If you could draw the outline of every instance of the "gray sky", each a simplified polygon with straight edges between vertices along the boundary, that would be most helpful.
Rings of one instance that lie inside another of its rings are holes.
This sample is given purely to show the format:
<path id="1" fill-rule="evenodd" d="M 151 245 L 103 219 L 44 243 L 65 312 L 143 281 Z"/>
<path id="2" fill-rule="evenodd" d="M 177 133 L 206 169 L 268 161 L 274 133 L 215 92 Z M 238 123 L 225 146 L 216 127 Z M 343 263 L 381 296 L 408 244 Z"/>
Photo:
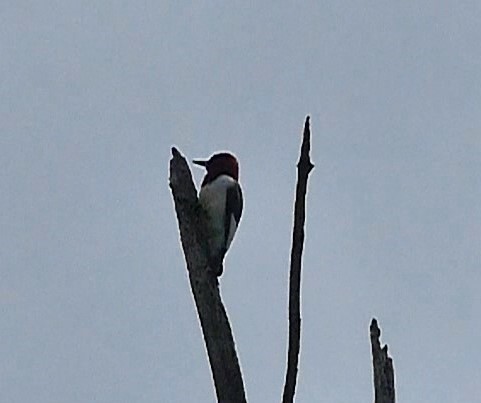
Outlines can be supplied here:
<path id="1" fill-rule="evenodd" d="M 4 2 L 0 12 L 0 229 L 0 401 L 11 403 L 213 402 L 214 394 L 203 342 L 186 275 L 167 178 L 171 145 L 177 145 L 190 160 L 225 148 L 238 154 L 246 203 L 241 225 L 226 262 L 220 288 L 231 320 L 250 402 L 279 402 L 285 371 L 287 284 L 296 161 L 305 114 L 312 114 L 314 170 L 309 183 L 307 236 L 303 272 L 303 330 L 297 402 L 372 402 L 372 385 L 368 328 L 371 317 L 377 316 L 395 363 L 398 400 L 413 403 L 475 402 L 481 395 L 481 270 L 481 53 L 480 2 L 473 1 L 346 2 L 217 2 L 29 2 Z M 194 168 L 197 184 L 204 173 Z"/>

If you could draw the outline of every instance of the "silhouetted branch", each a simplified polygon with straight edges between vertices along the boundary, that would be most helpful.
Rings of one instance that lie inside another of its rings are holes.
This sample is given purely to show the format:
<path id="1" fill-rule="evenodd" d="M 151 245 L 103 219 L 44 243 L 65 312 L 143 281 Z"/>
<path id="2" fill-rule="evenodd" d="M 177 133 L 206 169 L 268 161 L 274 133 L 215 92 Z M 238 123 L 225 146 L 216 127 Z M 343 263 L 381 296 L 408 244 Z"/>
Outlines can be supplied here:
<path id="1" fill-rule="evenodd" d="M 375 403 L 395 403 L 394 371 L 392 359 L 388 355 L 388 346 L 386 345 L 382 348 L 379 340 L 381 333 L 375 318 L 373 318 L 370 327 L 370 335 L 372 351 L 373 363 L 374 388 L 375 390 Z"/>
<path id="2" fill-rule="evenodd" d="M 288 355 L 286 375 L 283 396 L 283 403 L 293 402 L 297 378 L 300 344 L 301 321 L 300 312 L 300 290 L 301 272 L 302 254 L 304 242 L 305 207 L 308 176 L 314 166 L 310 160 L 310 134 L 309 115 L 305 122 L 303 137 L 300 156 L 297 166 L 298 171 L 294 212 L 294 223 L 290 267 L 289 292 L 289 330 Z"/>
<path id="3" fill-rule="evenodd" d="M 208 267 L 205 241 L 206 237 L 202 234 L 203 227 L 202 223 L 205 219 L 204 213 L 198 202 L 197 194 L 190 170 L 185 159 L 176 148 L 172 148 L 172 158 L 170 162 L 170 187 L 172 191 L 179 227 L 180 235 L 188 270 L 190 283 L 203 333 L 215 386 L 218 402 L 246 402 L 243 382 L 230 325 L 220 295 L 216 275 Z"/>

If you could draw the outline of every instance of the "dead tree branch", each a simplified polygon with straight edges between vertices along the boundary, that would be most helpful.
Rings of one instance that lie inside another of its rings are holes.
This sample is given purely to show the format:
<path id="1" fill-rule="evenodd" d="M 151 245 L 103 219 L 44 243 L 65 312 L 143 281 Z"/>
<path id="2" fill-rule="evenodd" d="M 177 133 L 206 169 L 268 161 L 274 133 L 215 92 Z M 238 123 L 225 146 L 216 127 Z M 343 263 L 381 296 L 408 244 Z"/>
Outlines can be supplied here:
<path id="1" fill-rule="evenodd" d="M 208 268 L 205 238 L 202 233 L 204 214 L 198 202 L 197 194 L 187 162 L 177 149 L 172 148 L 172 158 L 170 162 L 170 186 L 174 201 L 179 226 L 180 236 L 185 257 L 191 287 L 204 337 L 218 401 L 223 402 L 246 402 L 243 382 L 230 325 L 220 295 L 216 275 Z"/>
<path id="2" fill-rule="evenodd" d="M 300 157 L 297 166 L 298 174 L 297 178 L 296 195 L 294 210 L 294 224 L 292 240 L 292 245 L 290 265 L 289 292 L 289 330 L 288 355 L 286 375 L 283 396 L 283 403 L 293 402 L 295 391 L 297 377 L 300 346 L 301 319 L 300 314 L 300 297 L 301 267 L 305 233 L 304 232 L 307 184 L 309 174 L 314 167 L 310 160 L 310 119 L 308 115 L 305 122 Z"/>
<path id="3" fill-rule="evenodd" d="M 373 318 L 370 327 L 370 334 L 373 362 L 373 371 L 375 395 L 375 403 L 395 403 L 394 372 L 392 358 L 388 356 L 388 346 L 386 345 L 381 348 L 380 339 L 381 331 L 378 326 L 377 320 Z"/>

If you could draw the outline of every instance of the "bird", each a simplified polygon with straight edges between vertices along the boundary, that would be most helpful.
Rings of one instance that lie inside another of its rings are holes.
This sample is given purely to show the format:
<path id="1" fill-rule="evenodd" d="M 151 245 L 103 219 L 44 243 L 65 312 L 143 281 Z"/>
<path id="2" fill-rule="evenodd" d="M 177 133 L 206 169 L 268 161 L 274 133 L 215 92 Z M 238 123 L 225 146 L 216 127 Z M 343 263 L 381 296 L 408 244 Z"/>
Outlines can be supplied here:
<path id="1" fill-rule="evenodd" d="M 208 232 L 207 230 L 208 262 L 210 267 L 218 277 L 222 275 L 224 257 L 231 244 L 239 224 L 243 209 L 243 198 L 242 191 L 239 181 L 239 164 L 237 158 L 229 152 L 214 153 L 208 160 L 193 160 L 194 164 L 204 167 L 207 171 L 203 179 L 199 195 L 199 201 L 207 216 Z"/>

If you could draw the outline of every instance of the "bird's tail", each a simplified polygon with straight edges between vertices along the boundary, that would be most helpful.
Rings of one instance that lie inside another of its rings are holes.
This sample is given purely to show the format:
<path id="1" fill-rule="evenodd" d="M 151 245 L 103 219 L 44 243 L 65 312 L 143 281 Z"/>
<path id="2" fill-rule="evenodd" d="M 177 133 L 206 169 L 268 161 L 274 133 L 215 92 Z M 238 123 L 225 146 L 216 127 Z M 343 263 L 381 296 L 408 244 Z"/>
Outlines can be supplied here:
<path id="1" fill-rule="evenodd" d="M 215 273 L 217 277 L 221 276 L 223 272 L 223 257 L 219 258 L 220 257 L 212 258 L 212 256 L 209 260 L 209 266 L 214 273 Z"/>

